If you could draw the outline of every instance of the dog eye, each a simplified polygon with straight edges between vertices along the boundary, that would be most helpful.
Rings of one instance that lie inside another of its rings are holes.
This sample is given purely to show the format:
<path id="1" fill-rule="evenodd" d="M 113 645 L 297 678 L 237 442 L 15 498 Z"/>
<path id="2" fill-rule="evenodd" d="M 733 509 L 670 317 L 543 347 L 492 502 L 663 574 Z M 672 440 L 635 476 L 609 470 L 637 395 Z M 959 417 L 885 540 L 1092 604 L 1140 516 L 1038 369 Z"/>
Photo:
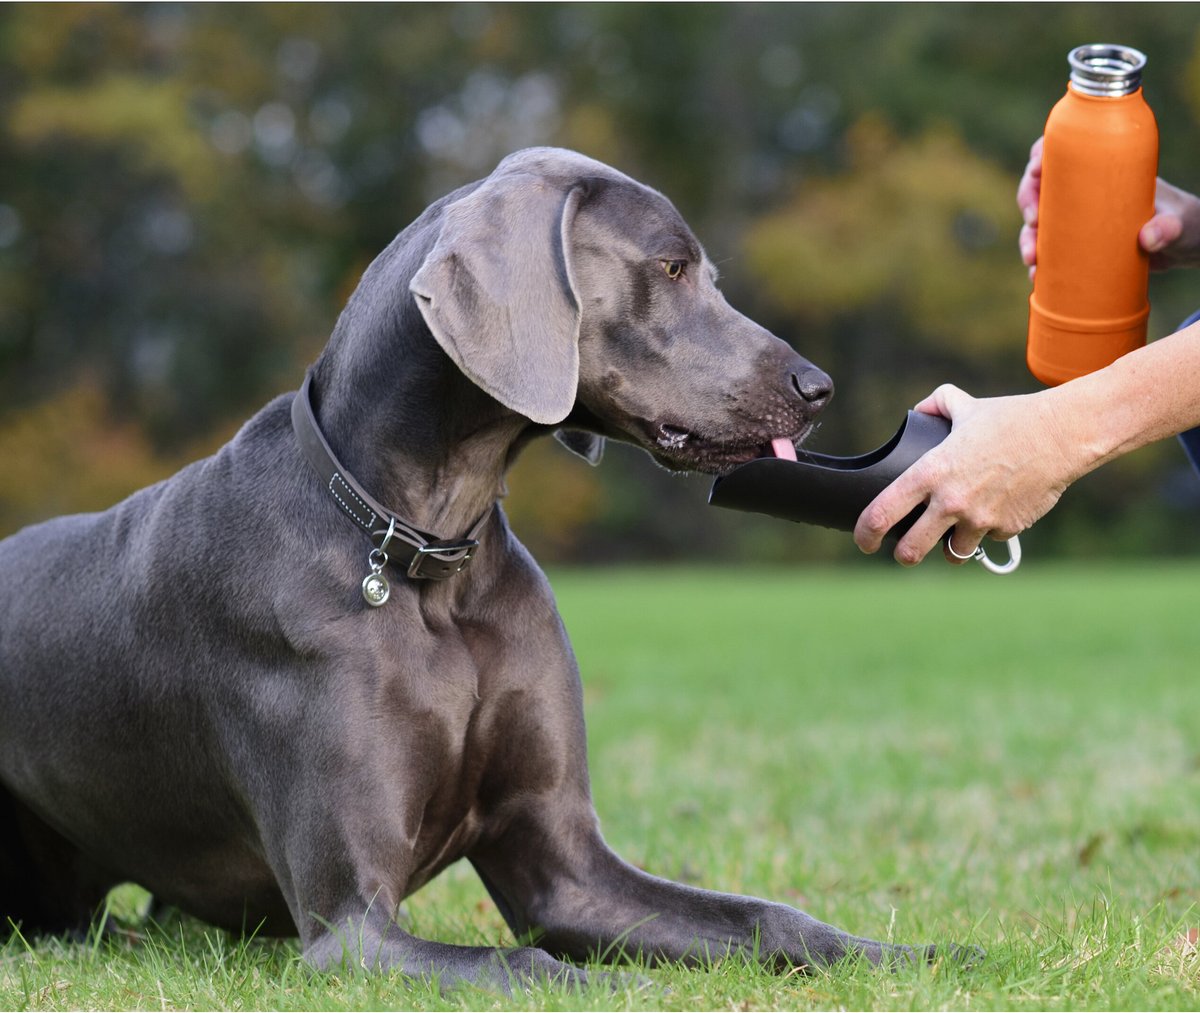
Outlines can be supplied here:
<path id="1" fill-rule="evenodd" d="M 661 262 L 664 270 L 670 280 L 676 280 L 683 275 L 687 262 L 683 260 L 665 260 Z"/>

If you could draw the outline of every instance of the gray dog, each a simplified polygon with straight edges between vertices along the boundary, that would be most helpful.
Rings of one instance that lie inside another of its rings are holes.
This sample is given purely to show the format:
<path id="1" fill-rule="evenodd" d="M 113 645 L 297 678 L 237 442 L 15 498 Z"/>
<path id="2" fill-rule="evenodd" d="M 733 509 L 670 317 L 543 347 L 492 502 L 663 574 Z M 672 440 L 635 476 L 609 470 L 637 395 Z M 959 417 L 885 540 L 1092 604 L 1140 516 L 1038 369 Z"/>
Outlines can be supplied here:
<path id="1" fill-rule="evenodd" d="M 586 972 L 563 962 L 597 954 L 694 961 L 742 950 L 778 966 L 824 965 L 856 952 L 875 962 L 906 951 L 848 935 L 785 905 L 676 885 L 627 865 L 604 844 L 590 797 L 579 672 L 545 578 L 509 529 L 499 505 L 506 470 L 529 439 L 560 429 L 571 448 L 595 461 L 605 436 L 639 445 L 668 468 L 718 473 L 760 454 L 774 437 L 803 438 L 833 391 L 828 377 L 724 301 L 700 244 L 665 197 L 604 165 L 568 151 L 535 148 L 508 157 L 490 176 L 431 205 L 368 269 L 300 393 L 272 400 L 221 451 L 102 513 L 52 519 L 0 542 L 0 915 L 37 934 L 86 928 L 111 885 L 136 880 L 160 899 L 217 925 L 300 937 L 307 960 L 319 967 L 358 963 L 495 986 L 542 976 L 581 982 Z M 459 858 L 470 860 L 516 936 L 533 944 L 505 951 L 432 942 L 409 935 L 396 920 L 401 901 Z"/>

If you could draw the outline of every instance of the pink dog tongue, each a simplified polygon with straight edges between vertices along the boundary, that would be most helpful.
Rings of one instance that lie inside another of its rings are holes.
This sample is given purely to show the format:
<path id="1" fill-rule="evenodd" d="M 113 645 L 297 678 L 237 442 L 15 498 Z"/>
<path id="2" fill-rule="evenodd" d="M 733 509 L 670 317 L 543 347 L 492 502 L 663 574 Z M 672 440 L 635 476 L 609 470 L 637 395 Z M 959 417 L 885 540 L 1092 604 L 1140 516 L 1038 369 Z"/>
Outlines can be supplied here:
<path id="1" fill-rule="evenodd" d="M 795 448 L 792 442 L 788 438 L 784 437 L 771 440 L 771 447 L 776 457 L 792 461 L 797 461 L 797 457 Z"/>

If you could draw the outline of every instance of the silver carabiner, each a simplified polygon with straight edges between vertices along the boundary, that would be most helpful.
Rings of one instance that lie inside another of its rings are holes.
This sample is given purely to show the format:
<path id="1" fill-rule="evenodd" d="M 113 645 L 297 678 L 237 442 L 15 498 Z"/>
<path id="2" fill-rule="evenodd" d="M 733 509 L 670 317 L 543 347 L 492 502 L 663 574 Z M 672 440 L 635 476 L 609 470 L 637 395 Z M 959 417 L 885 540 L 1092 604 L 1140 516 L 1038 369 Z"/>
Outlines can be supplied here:
<path id="1" fill-rule="evenodd" d="M 990 558 L 981 544 L 975 550 L 972 556 L 983 568 L 992 573 L 1002 575 L 1011 573 L 1017 569 L 1021 561 L 1022 556 L 1019 538 L 1015 536 L 1006 541 L 1009 559 L 1001 564 Z"/>

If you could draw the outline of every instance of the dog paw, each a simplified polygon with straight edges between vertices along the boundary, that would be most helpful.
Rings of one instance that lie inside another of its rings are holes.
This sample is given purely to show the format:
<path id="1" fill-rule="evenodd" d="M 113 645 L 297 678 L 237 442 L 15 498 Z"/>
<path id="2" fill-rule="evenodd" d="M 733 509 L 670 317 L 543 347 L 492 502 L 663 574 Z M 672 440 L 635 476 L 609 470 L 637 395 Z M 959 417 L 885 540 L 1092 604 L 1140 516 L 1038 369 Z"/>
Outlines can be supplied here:
<path id="1" fill-rule="evenodd" d="M 931 965 L 944 965 L 966 970 L 974 970 L 986 959 L 986 951 L 976 945 L 948 944 L 931 944 L 918 949 L 915 954 L 924 963 Z"/>
<path id="2" fill-rule="evenodd" d="M 556 959 L 547 952 L 535 947 L 521 947 L 509 950 L 497 950 L 481 969 L 479 975 L 473 983 L 484 988 L 491 987 L 509 996 L 548 986 L 572 989 L 585 987 L 591 979 L 586 970 Z"/>

